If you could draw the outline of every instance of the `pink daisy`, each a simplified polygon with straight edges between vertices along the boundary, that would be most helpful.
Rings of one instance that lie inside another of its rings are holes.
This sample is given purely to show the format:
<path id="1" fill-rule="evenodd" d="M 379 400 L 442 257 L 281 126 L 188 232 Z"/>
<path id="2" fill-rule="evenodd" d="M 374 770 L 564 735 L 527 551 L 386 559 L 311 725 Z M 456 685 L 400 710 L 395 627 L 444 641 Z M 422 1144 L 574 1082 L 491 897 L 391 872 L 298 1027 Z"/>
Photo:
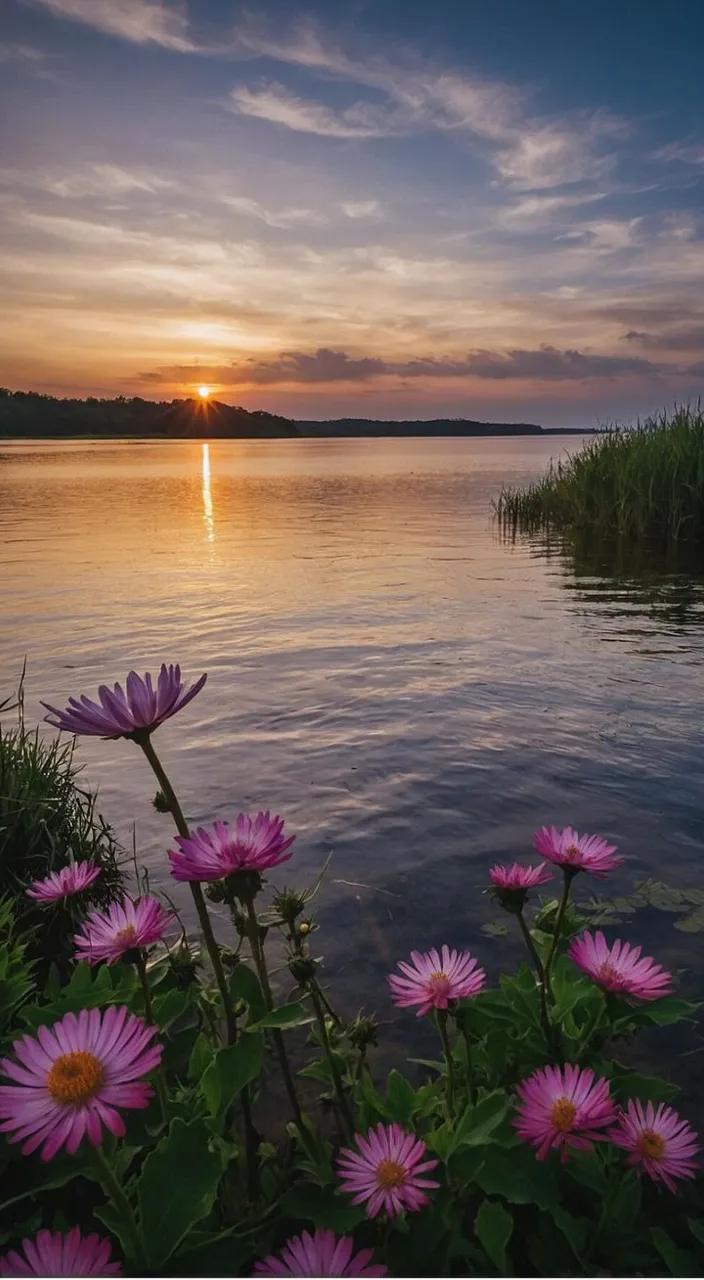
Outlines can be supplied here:
<path id="1" fill-rule="evenodd" d="M 603 933 L 597 930 L 596 934 L 585 932 L 577 938 L 572 939 L 568 948 L 568 955 L 580 969 L 598 985 L 607 991 L 622 993 L 643 1000 L 652 1000 L 669 993 L 673 990 L 671 974 L 655 963 L 652 957 L 641 957 L 641 948 L 617 939 L 609 949 Z"/>
<path id="2" fill-rule="evenodd" d="M 412 1212 L 421 1209 L 429 1200 L 424 1191 L 440 1186 L 437 1182 L 419 1176 L 435 1168 L 438 1160 L 423 1160 L 427 1148 L 423 1142 L 397 1124 L 384 1125 L 380 1123 L 375 1129 L 370 1129 L 365 1137 L 360 1134 L 355 1135 L 356 1150 L 352 1148 L 342 1148 L 338 1160 L 338 1171 L 341 1177 L 342 1190 L 350 1193 L 354 1204 L 367 1203 L 367 1217 L 374 1217 L 384 1208 L 390 1217 L 398 1215 L 405 1210 Z"/>
<path id="3" fill-rule="evenodd" d="M 142 678 L 133 670 L 127 675 L 125 692 L 117 682 L 112 690 L 104 684 L 98 688 L 99 704 L 82 694 L 79 699 L 69 698 L 69 706 L 63 711 L 47 703 L 41 704 L 52 714 L 44 718 L 54 727 L 70 733 L 98 736 L 108 739 L 145 737 L 191 701 L 203 687 L 208 676 L 204 674 L 188 689 L 182 681 L 179 666 L 162 664 L 155 689 L 149 672 Z"/>
<path id="4" fill-rule="evenodd" d="M 608 872 L 614 870 L 623 863 L 623 857 L 615 856 L 616 848 L 597 835 L 580 835 L 569 826 L 560 831 L 553 826 L 543 828 L 534 835 L 534 847 L 544 858 L 573 872 L 585 871 L 603 879 Z"/>
<path id="5" fill-rule="evenodd" d="M 188 837 L 175 837 L 181 851 L 168 850 L 172 876 L 179 881 L 216 881 L 239 871 L 263 872 L 286 861 L 292 856 L 289 850 L 296 836 L 285 839 L 283 835 L 284 820 L 278 816 L 271 818 L 269 812 L 260 811 L 255 818 L 245 814 L 238 815 L 233 831 L 228 822 L 216 822 L 210 829 L 200 828 Z"/>
<path id="6" fill-rule="evenodd" d="M 468 952 L 458 952 L 443 945 L 440 955 L 434 948 L 427 953 L 411 952 L 412 965 L 404 961 L 399 962 L 398 967 L 403 976 L 393 974 L 388 976 L 394 1005 L 404 1008 L 419 1005 L 417 1016 L 421 1016 L 433 1008 L 446 1010 L 450 1001 L 477 994 L 485 984 L 486 978 L 484 970 L 478 967 L 478 961 Z"/>
<path id="7" fill-rule="evenodd" d="M 70 863 L 57 872 L 53 872 L 45 879 L 34 881 L 26 893 L 30 898 L 43 903 L 55 902 L 83 891 L 91 885 L 99 876 L 102 870 L 94 862 L 87 861 Z"/>
<path id="8" fill-rule="evenodd" d="M 66 1234 L 41 1230 L 33 1240 L 25 1239 L 22 1243 L 23 1257 L 18 1251 L 10 1251 L 4 1258 L 0 1258 L 0 1276 L 18 1277 L 37 1276 L 41 1277 L 120 1276 L 124 1273 L 119 1262 L 110 1261 L 111 1242 L 93 1233 L 82 1238 L 79 1227 L 74 1227 Z"/>
<path id="9" fill-rule="evenodd" d="M 112 964 L 137 948 L 145 948 L 160 940 L 174 917 L 173 913 L 167 912 L 157 898 L 145 896 L 134 901 L 126 899 L 119 903 L 113 903 L 105 913 L 96 911 L 90 914 L 85 921 L 80 932 L 74 936 L 77 963 L 85 959 L 91 964 L 97 964 L 102 961 Z"/>
<path id="10" fill-rule="evenodd" d="M 160 1064 L 163 1046 L 150 1043 L 156 1030 L 123 1007 L 110 1007 L 104 1011 L 82 1009 L 77 1015 L 71 1011 L 50 1027 L 39 1027 L 36 1039 L 26 1035 L 12 1045 L 17 1061 L 8 1058 L 0 1062 L 1 1073 L 18 1083 L 0 1086 L 0 1131 L 10 1134 L 9 1142 L 24 1142 L 23 1154 L 29 1154 L 41 1146 L 41 1159 L 50 1160 L 64 1145 L 69 1154 L 75 1154 L 85 1134 L 94 1147 L 101 1143 L 103 1126 L 118 1137 L 124 1136 L 125 1124 L 117 1108 L 145 1109 L 154 1090 L 141 1078 Z"/>
<path id="11" fill-rule="evenodd" d="M 311 1235 L 307 1230 L 298 1236 L 290 1238 L 278 1256 L 272 1255 L 262 1262 L 256 1262 L 254 1274 L 266 1276 L 327 1277 L 378 1277 L 387 1275 L 387 1268 L 381 1264 L 368 1265 L 374 1256 L 368 1248 L 353 1255 L 354 1241 L 349 1237 L 337 1237 L 332 1230 L 319 1228 Z"/>
<path id="12" fill-rule="evenodd" d="M 552 878 L 552 874 L 547 868 L 547 864 L 544 862 L 536 866 L 524 866 L 514 863 L 508 867 L 502 864 L 496 864 L 489 870 L 489 877 L 493 885 L 505 889 L 519 889 L 528 890 L 548 881 Z"/>
<path id="13" fill-rule="evenodd" d="M 639 1175 L 644 1172 L 655 1181 L 662 1181 L 673 1193 L 677 1190 L 675 1179 L 692 1179 L 699 1164 L 693 1158 L 700 1149 L 696 1133 L 672 1108 L 661 1103 L 655 1108 L 650 1100 L 644 1107 L 641 1102 L 630 1099 L 626 1111 L 621 1113 L 617 1126 L 607 1134 L 610 1141 L 630 1152 L 625 1164 L 635 1166 Z"/>
<path id="14" fill-rule="evenodd" d="M 551 1148 L 560 1148 L 563 1163 L 567 1160 L 568 1148 L 589 1149 L 592 1141 L 604 1139 L 606 1135 L 598 1131 L 616 1120 L 618 1113 L 616 1105 L 609 1096 L 609 1082 L 605 1079 L 596 1079 L 590 1069 L 581 1070 L 576 1066 L 568 1063 L 563 1069 L 551 1065 L 540 1069 L 516 1087 L 519 1098 L 518 1113 L 514 1123 L 520 1137 L 537 1149 L 537 1157 L 540 1161 L 546 1157 Z"/>

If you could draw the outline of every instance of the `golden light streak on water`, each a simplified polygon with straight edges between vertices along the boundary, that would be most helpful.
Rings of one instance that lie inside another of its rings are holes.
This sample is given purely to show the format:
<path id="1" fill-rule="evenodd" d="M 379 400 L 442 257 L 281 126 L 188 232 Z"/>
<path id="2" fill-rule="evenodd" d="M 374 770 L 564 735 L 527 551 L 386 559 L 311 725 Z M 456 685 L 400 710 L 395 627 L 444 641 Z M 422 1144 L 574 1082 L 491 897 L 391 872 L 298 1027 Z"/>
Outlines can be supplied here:
<path id="1" fill-rule="evenodd" d="M 215 535 L 213 502 L 212 502 L 211 479 L 209 444 L 205 441 L 202 446 L 202 486 L 203 514 L 207 537 L 209 542 L 214 542 Z"/>

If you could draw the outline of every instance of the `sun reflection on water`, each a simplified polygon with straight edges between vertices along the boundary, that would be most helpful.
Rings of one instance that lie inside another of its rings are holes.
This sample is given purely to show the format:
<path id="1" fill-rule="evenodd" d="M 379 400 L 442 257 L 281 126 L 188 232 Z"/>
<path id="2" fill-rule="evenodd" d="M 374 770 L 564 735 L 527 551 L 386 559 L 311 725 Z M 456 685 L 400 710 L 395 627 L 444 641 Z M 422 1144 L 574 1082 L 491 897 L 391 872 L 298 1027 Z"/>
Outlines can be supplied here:
<path id="1" fill-rule="evenodd" d="M 214 524 L 214 517 L 211 486 L 211 476 L 209 444 L 205 441 L 202 446 L 202 485 L 203 515 L 208 541 L 212 543 L 215 537 Z"/>

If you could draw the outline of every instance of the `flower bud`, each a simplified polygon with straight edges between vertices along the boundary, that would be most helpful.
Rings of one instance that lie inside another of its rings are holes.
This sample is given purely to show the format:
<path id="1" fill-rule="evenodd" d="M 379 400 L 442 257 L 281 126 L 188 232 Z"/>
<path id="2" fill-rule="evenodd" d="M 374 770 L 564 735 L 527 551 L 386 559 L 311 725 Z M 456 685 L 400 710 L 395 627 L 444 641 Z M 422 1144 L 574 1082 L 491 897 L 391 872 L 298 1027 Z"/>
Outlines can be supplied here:
<path id="1" fill-rule="evenodd" d="M 370 1046 L 376 1046 L 378 1034 L 378 1025 L 374 1018 L 360 1013 L 347 1026 L 347 1035 L 352 1046 L 359 1050 L 363 1050 Z"/>
<path id="2" fill-rule="evenodd" d="M 317 962 L 311 957 L 298 954 L 295 954 L 290 957 L 288 966 L 291 974 L 299 985 L 303 985 L 314 977 L 317 969 Z"/>

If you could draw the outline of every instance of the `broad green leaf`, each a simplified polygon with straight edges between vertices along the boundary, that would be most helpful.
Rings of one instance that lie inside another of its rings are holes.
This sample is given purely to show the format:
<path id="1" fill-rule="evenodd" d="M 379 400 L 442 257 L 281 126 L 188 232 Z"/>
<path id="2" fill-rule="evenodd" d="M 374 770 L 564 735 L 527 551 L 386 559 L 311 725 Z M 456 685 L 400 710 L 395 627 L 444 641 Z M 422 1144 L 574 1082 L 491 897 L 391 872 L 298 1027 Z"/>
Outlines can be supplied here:
<path id="1" fill-rule="evenodd" d="M 169 1133 L 146 1159 L 137 1187 L 140 1221 L 152 1270 L 159 1271 L 186 1237 L 191 1228 L 209 1214 L 214 1203 L 223 1167 L 222 1156 L 209 1148 L 210 1132 L 207 1123 L 201 1118 L 188 1123 L 176 1118 L 172 1123 Z"/>
<path id="2" fill-rule="evenodd" d="M 416 1095 L 411 1085 L 395 1068 L 390 1073 L 387 1080 L 386 1098 L 387 1106 L 393 1120 L 402 1125 L 407 1125 L 410 1121 L 415 1109 L 416 1101 Z"/>
<path id="3" fill-rule="evenodd" d="M 670 1275 L 676 1277 L 701 1276 L 701 1270 L 694 1255 L 680 1248 L 662 1228 L 656 1227 L 651 1227 L 651 1237 L 658 1252 L 668 1268 Z"/>
<path id="4" fill-rule="evenodd" d="M 268 1012 L 265 1000 L 259 980 L 255 972 L 245 963 L 240 961 L 236 966 L 229 980 L 229 988 L 232 999 L 235 1003 L 241 1000 L 245 1001 L 249 1007 L 250 1018 L 255 1021 L 265 1016 Z"/>
<path id="5" fill-rule="evenodd" d="M 315 1015 L 300 1002 L 295 1002 L 280 1007 L 267 1013 L 256 1021 L 248 1023 L 246 1030 L 251 1032 L 267 1028 L 277 1028 L 282 1030 L 309 1024 L 315 1021 Z"/>
<path id="6" fill-rule="evenodd" d="M 465 1147 L 481 1146 L 485 1144 L 504 1119 L 507 1113 L 509 1101 L 506 1092 L 497 1090 L 480 1099 L 476 1104 L 468 1106 L 455 1127 L 452 1151 L 458 1151 Z"/>
<path id="7" fill-rule="evenodd" d="M 501 1195 L 507 1202 L 515 1204 L 535 1204 L 542 1208 L 548 1208 L 560 1202 L 560 1189 L 554 1166 L 551 1161 L 537 1162 L 533 1151 L 524 1145 L 509 1149 L 490 1144 L 485 1148 L 483 1161 L 475 1176 L 476 1183 L 489 1195 Z"/>
<path id="8" fill-rule="evenodd" d="M 500 1202 L 486 1199 L 482 1204 L 476 1216 L 474 1225 L 476 1234 L 490 1259 L 501 1275 L 507 1275 L 506 1251 L 513 1229 L 513 1217 Z"/>
<path id="9" fill-rule="evenodd" d="M 569 1243 L 572 1250 L 576 1257 L 580 1262 L 585 1249 L 587 1240 L 587 1225 L 584 1220 L 575 1217 L 559 1206 L 555 1205 L 549 1209 L 554 1222 Z"/>
<path id="10" fill-rule="evenodd" d="M 704 1244 L 704 1222 L 696 1220 L 697 1219 L 687 1218 L 687 1223 L 691 1232 L 700 1243 Z"/>
<path id="11" fill-rule="evenodd" d="M 698 933 L 704 931 L 704 906 L 699 906 L 696 910 L 680 919 L 675 922 L 674 927 L 679 931 L 687 933 Z"/>
<path id="12" fill-rule="evenodd" d="M 642 1199 L 642 1182 L 632 1173 L 620 1184 L 612 1204 L 611 1217 L 615 1225 L 622 1231 L 632 1226 L 636 1219 L 641 1207 Z"/>
<path id="13" fill-rule="evenodd" d="M 90 1155 L 86 1154 L 85 1143 L 78 1153 L 71 1157 L 62 1152 L 46 1165 L 32 1162 L 28 1184 L 24 1190 L 17 1190 L 17 1183 L 21 1181 L 21 1176 L 14 1178 L 12 1163 L 3 1170 L 3 1186 L 8 1192 L 12 1187 L 17 1193 L 0 1203 L 1 1212 L 28 1197 L 37 1197 L 49 1190 L 63 1186 L 74 1181 L 78 1177 L 95 1178 L 95 1167 Z M 21 1173 L 31 1165 L 26 1156 L 22 1162 Z"/>
<path id="14" fill-rule="evenodd" d="M 109 1230 L 111 1234 L 119 1240 L 126 1257 L 132 1261 L 133 1265 L 131 1269 L 138 1273 L 141 1271 L 140 1260 L 136 1252 L 138 1245 L 134 1237 L 130 1224 L 126 1222 L 115 1205 L 111 1201 L 107 1201 L 94 1208 L 93 1213 Z"/>
<path id="15" fill-rule="evenodd" d="M 201 1089 L 211 1115 L 215 1116 L 230 1105 L 245 1086 L 258 1076 L 262 1068 L 264 1044 L 262 1032 L 258 1032 L 250 1036 L 242 1036 L 235 1044 L 220 1049 L 215 1055 L 211 1064 L 204 1073 L 201 1080 Z"/>
<path id="16" fill-rule="evenodd" d="M 188 1066 L 188 1077 L 193 1080 L 200 1080 L 203 1075 L 212 1062 L 214 1054 L 213 1044 L 205 1034 L 199 1033 L 193 1045 Z"/>
<path id="17" fill-rule="evenodd" d="M 332 1188 L 323 1188 L 311 1183 L 298 1183 L 286 1193 L 280 1207 L 281 1215 L 311 1223 L 317 1228 L 326 1228 L 342 1234 L 353 1231 L 356 1226 L 366 1218 L 365 1206 L 356 1206 L 351 1204 L 348 1198 L 341 1196 Z"/>
<path id="18" fill-rule="evenodd" d="M 218 1236 L 208 1235 L 206 1239 L 194 1244 L 188 1238 L 176 1255 L 172 1257 L 169 1263 L 169 1277 L 218 1277 L 251 1274 L 251 1269 L 245 1270 L 245 1264 L 252 1259 L 253 1251 L 251 1239 L 238 1239 L 232 1231 Z"/>
<path id="19" fill-rule="evenodd" d="M 175 987 L 156 997 L 153 1002 L 154 1014 L 154 1019 L 160 1030 L 164 1031 L 187 1011 L 191 1005 L 191 997 L 189 991 Z"/>
<path id="20" fill-rule="evenodd" d="M 624 1102 L 631 1098 L 644 1102 L 651 1101 L 655 1103 L 669 1101 L 676 1097 L 680 1091 L 678 1086 L 660 1078 L 647 1076 L 614 1063 L 614 1070 L 611 1076 L 613 1091 L 618 1100 Z"/>

